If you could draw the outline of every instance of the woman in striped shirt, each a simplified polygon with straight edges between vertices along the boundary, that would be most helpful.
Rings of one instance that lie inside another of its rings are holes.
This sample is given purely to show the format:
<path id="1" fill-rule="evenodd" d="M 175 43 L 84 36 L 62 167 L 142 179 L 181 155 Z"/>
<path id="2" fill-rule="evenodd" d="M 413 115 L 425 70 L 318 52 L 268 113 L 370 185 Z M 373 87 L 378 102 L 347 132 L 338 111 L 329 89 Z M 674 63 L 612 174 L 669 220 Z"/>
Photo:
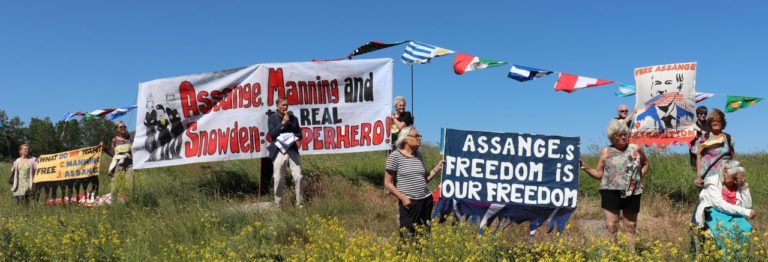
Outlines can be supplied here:
<path id="1" fill-rule="evenodd" d="M 411 237 L 415 232 L 415 225 L 428 225 L 431 215 L 433 206 L 433 202 L 431 198 L 431 191 L 426 184 L 442 169 L 443 161 L 439 162 L 429 173 L 425 169 L 422 155 L 418 150 L 421 145 L 421 136 L 416 128 L 412 126 L 402 128 L 395 143 L 398 149 L 391 152 L 387 160 L 384 178 L 384 184 L 387 190 L 399 199 L 399 220 L 400 228 L 406 228 Z M 397 177 L 397 186 L 393 182 L 395 177 Z M 401 237 L 405 237 L 404 232 L 401 230 Z"/>

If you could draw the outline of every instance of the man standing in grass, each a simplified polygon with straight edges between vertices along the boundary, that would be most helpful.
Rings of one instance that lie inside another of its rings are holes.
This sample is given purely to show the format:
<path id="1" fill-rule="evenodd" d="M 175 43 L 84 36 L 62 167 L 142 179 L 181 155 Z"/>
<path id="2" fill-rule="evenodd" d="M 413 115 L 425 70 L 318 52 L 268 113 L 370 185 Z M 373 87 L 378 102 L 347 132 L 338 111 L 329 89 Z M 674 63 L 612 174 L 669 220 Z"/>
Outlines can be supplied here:
<path id="1" fill-rule="evenodd" d="M 268 119 L 268 133 L 272 140 L 268 148 L 270 158 L 273 162 L 273 167 L 274 189 L 275 195 L 274 200 L 276 205 L 279 206 L 283 195 L 283 183 L 284 185 L 283 172 L 284 168 L 289 164 L 295 185 L 296 207 L 302 207 L 302 201 L 300 156 L 298 149 L 298 144 L 302 138 L 300 125 L 298 119 L 288 111 L 288 103 L 286 97 L 280 97 L 277 101 L 277 113 L 270 115 Z"/>

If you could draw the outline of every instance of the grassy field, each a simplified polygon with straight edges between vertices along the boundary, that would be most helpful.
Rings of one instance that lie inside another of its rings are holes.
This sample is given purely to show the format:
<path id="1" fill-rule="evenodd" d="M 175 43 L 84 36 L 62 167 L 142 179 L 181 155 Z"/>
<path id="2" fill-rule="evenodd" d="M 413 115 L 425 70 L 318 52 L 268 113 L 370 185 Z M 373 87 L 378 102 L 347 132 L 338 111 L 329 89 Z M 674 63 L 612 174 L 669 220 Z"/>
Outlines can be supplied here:
<path id="1" fill-rule="evenodd" d="M 397 234 L 397 209 L 395 199 L 385 193 L 382 185 L 384 152 L 354 154 L 304 156 L 302 160 L 308 202 L 304 209 L 298 209 L 287 203 L 280 209 L 260 209 L 244 208 L 250 203 L 269 201 L 270 197 L 257 195 L 260 166 L 258 160 L 218 162 L 137 171 L 137 190 L 128 203 L 96 208 L 69 206 L 16 205 L 12 200 L 6 183 L 0 184 L 0 192 L 6 192 L 6 197 L 0 198 L 0 260 L 65 261 L 172 261 L 331 260 L 363 261 L 372 260 L 573 260 L 690 260 L 688 223 L 698 191 L 693 185 L 693 169 L 688 166 L 688 156 L 661 152 L 649 152 L 651 171 L 644 181 L 646 187 L 639 220 L 637 252 L 631 253 L 621 246 L 610 245 L 605 240 L 596 181 L 581 173 L 579 205 L 563 235 L 541 233 L 529 241 L 526 225 L 515 225 L 505 230 L 480 236 L 474 226 L 449 224 L 436 225 L 429 237 L 413 243 L 399 244 Z M 738 155 L 748 171 L 747 175 L 758 216 L 752 223 L 756 231 L 748 259 L 763 261 L 767 246 L 765 203 L 768 198 L 768 154 Z M 425 153 L 425 160 L 430 167 L 440 159 L 436 149 L 430 147 Z M 698 258 L 702 260 L 720 260 L 713 246 L 708 246 L 708 255 Z M 0 178 L 7 179 L 10 165 L 3 162 L 0 166 Z M 108 180 L 103 175 L 101 193 L 109 189 Z M 594 166 L 596 157 L 585 157 L 585 161 Z M 289 189 L 284 200 L 292 200 Z"/>

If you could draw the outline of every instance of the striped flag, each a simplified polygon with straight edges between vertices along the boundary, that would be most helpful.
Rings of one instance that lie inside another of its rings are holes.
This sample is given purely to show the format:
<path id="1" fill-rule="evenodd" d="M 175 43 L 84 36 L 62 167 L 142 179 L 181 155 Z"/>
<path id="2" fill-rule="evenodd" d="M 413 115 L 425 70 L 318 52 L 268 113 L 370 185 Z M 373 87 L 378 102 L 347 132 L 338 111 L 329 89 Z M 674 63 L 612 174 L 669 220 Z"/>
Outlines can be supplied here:
<path id="1" fill-rule="evenodd" d="M 695 103 L 698 103 L 703 101 L 709 98 L 710 98 L 716 94 L 710 93 L 704 93 L 696 92 L 695 99 Z"/>
<path id="2" fill-rule="evenodd" d="M 512 65 L 512 66 L 508 74 L 508 77 L 518 81 L 523 82 L 535 79 L 546 76 L 553 73 L 553 71 L 550 71 L 534 68 L 518 65 Z"/>
<path id="3" fill-rule="evenodd" d="M 91 111 L 92 112 L 85 113 L 85 118 L 98 117 L 103 117 L 109 113 L 115 110 L 114 108 L 109 108 L 111 109 L 99 109 Z"/>
<path id="4" fill-rule="evenodd" d="M 106 117 L 107 118 L 110 120 L 114 120 L 117 118 L 126 114 L 134 109 L 138 108 L 137 107 L 135 104 L 134 106 L 122 107 L 117 108 L 113 111 L 107 114 Z"/>
<path id="5" fill-rule="evenodd" d="M 618 97 L 626 97 L 630 96 L 635 95 L 636 91 L 636 89 L 634 85 L 633 85 L 622 83 L 619 84 L 619 89 L 614 94 Z"/>
<path id="6" fill-rule="evenodd" d="M 578 90 L 584 88 L 610 84 L 614 82 L 610 80 L 605 80 L 587 77 L 569 74 L 564 73 L 560 73 L 557 81 L 555 85 L 555 91 L 562 91 L 570 93 Z"/>
<path id="7" fill-rule="evenodd" d="M 454 67 L 454 71 L 457 75 L 461 75 L 469 71 L 473 71 L 488 68 L 500 66 L 506 64 L 506 62 L 493 60 L 462 53 L 457 53 L 456 57 L 453 63 Z"/>
<path id="8" fill-rule="evenodd" d="M 684 95 L 678 92 L 666 92 L 668 93 L 661 94 L 654 97 L 645 102 L 646 109 L 647 108 L 648 108 L 655 105 L 667 105 L 673 102 L 673 101 L 677 104 L 684 104 L 685 99 Z"/>
<path id="9" fill-rule="evenodd" d="M 81 117 L 85 115 L 84 113 L 80 112 L 76 112 L 74 113 L 66 113 L 64 116 L 63 122 L 64 121 L 68 121 L 72 119 L 76 116 L 81 116 Z"/>
<path id="10" fill-rule="evenodd" d="M 401 57 L 401 60 L 406 64 L 420 63 L 422 64 L 429 63 L 432 58 L 446 55 L 455 53 L 455 51 L 446 49 L 432 45 L 411 41 L 406 47 L 404 52 Z"/>

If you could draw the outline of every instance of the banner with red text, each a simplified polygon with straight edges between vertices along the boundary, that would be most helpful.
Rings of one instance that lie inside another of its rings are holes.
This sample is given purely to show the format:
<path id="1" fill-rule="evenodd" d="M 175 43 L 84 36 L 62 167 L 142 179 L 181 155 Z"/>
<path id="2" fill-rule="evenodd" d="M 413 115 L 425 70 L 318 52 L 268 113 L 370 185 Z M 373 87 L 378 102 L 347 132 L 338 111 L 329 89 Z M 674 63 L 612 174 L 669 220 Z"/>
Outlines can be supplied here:
<path id="1" fill-rule="evenodd" d="M 697 64 L 694 62 L 651 66 L 636 68 L 634 72 L 636 83 L 636 106 L 637 112 L 634 117 L 630 135 L 630 142 L 648 145 L 666 146 L 676 143 L 687 144 L 695 135 L 694 127 L 695 119 L 695 100 L 696 92 L 695 88 L 696 68 Z"/>
<path id="2" fill-rule="evenodd" d="M 134 168 L 138 169 L 203 162 L 268 157 L 267 147 L 272 139 L 267 136 L 267 116 L 275 112 L 277 99 L 283 96 L 288 97 L 289 111 L 299 119 L 303 138 L 300 142 L 300 150 L 302 154 L 348 153 L 389 149 L 391 143 L 388 116 L 391 112 L 392 96 L 392 59 L 349 60 L 321 62 L 277 63 L 258 64 L 236 69 L 160 79 L 139 84 L 136 133 L 132 147 Z"/>

